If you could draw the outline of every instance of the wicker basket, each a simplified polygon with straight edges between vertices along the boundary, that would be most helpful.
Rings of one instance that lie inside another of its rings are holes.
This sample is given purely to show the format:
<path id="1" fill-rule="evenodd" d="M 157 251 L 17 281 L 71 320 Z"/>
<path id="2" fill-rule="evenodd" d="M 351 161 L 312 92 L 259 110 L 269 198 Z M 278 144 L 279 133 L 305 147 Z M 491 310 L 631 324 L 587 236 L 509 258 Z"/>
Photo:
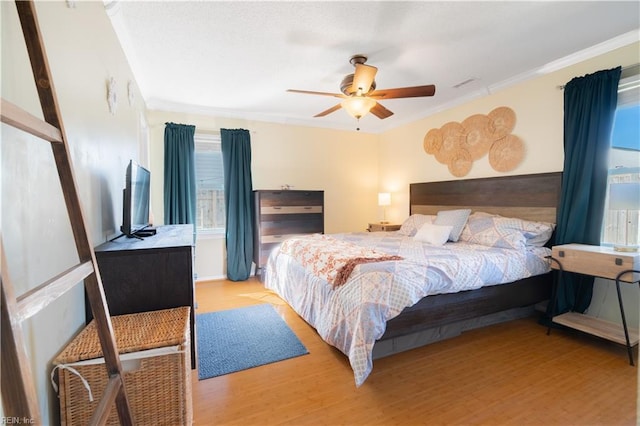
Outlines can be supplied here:
<path id="1" fill-rule="evenodd" d="M 112 323 L 124 373 L 124 381 L 135 425 L 169 425 L 192 424 L 190 352 L 189 306 L 171 309 L 118 316 L 112 317 Z M 86 425 L 97 405 L 107 384 L 107 375 L 94 321 L 92 321 L 63 351 L 53 362 L 58 370 L 59 392 L 62 425 Z M 109 416 L 107 425 L 120 425 L 115 406 Z M 88 382 L 94 401 L 90 401 L 89 391 L 80 376 Z"/>

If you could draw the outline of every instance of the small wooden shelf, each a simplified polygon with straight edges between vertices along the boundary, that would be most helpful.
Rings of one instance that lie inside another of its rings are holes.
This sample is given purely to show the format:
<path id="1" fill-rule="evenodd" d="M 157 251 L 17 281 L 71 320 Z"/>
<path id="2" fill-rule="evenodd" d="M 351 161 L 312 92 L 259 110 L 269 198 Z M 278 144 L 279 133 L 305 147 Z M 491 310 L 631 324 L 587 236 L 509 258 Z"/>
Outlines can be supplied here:
<path id="1" fill-rule="evenodd" d="M 568 312 L 563 314 L 553 317 L 553 322 L 603 338 L 623 345 L 627 344 L 625 337 L 623 328 L 620 324 L 578 313 L 574 312 Z M 630 346 L 634 346 L 638 344 L 639 340 L 639 329 L 628 328 Z"/>

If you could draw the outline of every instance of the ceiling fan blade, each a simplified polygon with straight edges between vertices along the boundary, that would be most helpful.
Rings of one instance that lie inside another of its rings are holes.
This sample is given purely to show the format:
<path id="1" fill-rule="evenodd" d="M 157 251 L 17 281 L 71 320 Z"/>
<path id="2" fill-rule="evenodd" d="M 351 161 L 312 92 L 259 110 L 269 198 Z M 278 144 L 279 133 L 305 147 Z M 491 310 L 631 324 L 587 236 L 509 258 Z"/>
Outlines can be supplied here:
<path id="1" fill-rule="evenodd" d="M 287 92 L 316 95 L 329 96 L 341 98 L 342 98 L 346 97 L 342 94 L 326 92 L 308 91 L 302 90 L 288 89 Z"/>
<path id="2" fill-rule="evenodd" d="M 381 119 L 384 119 L 389 117 L 394 114 L 394 113 L 383 106 L 379 103 L 375 103 L 377 104 L 369 111 L 376 116 Z"/>
<path id="3" fill-rule="evenodd" d="M 323 117 L 341 108 L 341 104 L 338 104 L 330 108 L 315 115 L 314 117 Z"/>
<path id="4" fill-rule="evenodd" d="M 373 66 L 362 64 L 357 63 L 355 66 L 355 73 L 353 79 L 351 90 L 354 94 L 361 90 L 360 94 L 365 94 L 369 91 L 374 80 L 377 72 L 377 68 Z"/>
<path id="5" fill-rule="evenodd" d="M 425 85 L 423 86 L 419 86 L 399 88 L 375 90 L 375 91 L 368 95 L 369 97 L 389 99 L 398 98 L 421 97 L 433 96 L 435 93 L 435 89 L 436 89 L 434 85 Z"/>

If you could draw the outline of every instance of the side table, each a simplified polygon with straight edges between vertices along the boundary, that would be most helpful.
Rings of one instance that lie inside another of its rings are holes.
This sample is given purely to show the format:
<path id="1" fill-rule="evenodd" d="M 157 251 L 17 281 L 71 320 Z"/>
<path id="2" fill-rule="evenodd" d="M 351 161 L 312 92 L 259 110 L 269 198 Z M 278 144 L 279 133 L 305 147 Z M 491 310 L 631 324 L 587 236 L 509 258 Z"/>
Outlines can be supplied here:
<path id="1" fill-rule="evenodd" d="M 634 366 L 632 347 L 638 344 L 640 331 L 635 328 L 628 328 L 620 288 L 620 282 L 632 284 L 640 283 L 640 252 L 618 252 L 608 247 L 577 244 L 552 246 L 551 267 L 562 272 L 571 272 L 598 277 L 615 280 L 622 322 L 622 328 L 619 324 L 575 312 L 569 312 L 552 317 L 553 322 L 612 341 L 626 345 L 630 364 Z M 557 299 L 557 290 L 552 302 L 554 307 Z M 549 327 L 547 334 L 549 334 L 551 327 Z"/>
<path id="2" fill-rule="evenodd" d="M 397 224 L 383 223 L 369 223 L 368 226 L 367 231 L 372 232 L 385 232 L 396 231 L 400 229 L 401 225 Z"/>

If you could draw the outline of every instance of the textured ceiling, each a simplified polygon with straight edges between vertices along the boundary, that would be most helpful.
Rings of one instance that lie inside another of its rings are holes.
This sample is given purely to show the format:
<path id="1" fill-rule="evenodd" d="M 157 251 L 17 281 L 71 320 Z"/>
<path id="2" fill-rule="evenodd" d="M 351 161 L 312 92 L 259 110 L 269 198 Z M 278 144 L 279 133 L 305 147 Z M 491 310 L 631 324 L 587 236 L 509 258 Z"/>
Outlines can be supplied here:
<path id="1" fill-rule="evenodd" d="M 139 1 L 118 1 L 105 4 L 149 108 L 343 129 L 355 129 L 357 122 L 342 109 L 318 119 L 314 115 L 338 103 L 337 98 L 289 93 L 288 88 L 339 93 L 340 80 L 354 70 L 348 59 L 355 54 L 366 54 L 369 64 L 378 67 L 376 82 L 378 89 L 435 84 L 438 90 L 433 98 L 390 99 L 381 103 L 396 114 L 382 121 L 369 113 L 360 122 L 361 131 L 378 133 L 535 75 L 542 71 L 588 58 L 589 52 L 610 49 L 638 40 L 640 24 L 640 2 L 587 1 L 485 2 L 430 1 L 426 2 L 366 1 L 353 2 Z"/>

